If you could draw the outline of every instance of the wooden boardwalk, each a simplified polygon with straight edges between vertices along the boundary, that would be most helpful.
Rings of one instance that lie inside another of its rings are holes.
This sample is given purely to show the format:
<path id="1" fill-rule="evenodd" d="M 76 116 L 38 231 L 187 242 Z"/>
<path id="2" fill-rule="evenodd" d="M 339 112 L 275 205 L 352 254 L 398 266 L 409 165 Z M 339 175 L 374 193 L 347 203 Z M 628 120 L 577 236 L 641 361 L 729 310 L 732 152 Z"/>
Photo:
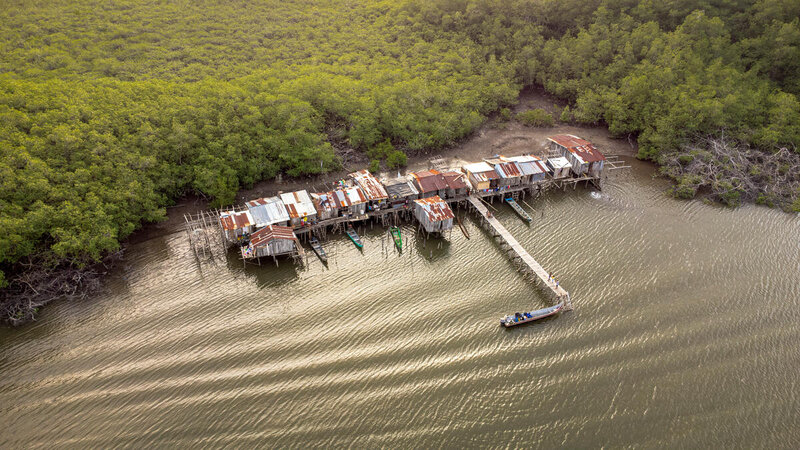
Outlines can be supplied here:
<path id="1" fill-rule="evenodd" d="M 475 196 L 469 196 L 468 200 L 489 226 L 494 235 L 502 240 L 510 249 L 516 258 L 534 274 L 538 277 L 541 281 L 553 294 L 557 301 L 565 300 L 565 310 L 572 310 L 572 303 L 568 292 L 550 278 L 548 273 L 516 240 L 495 217 L 488 214 L 488 210 L 481 199 Z"/>

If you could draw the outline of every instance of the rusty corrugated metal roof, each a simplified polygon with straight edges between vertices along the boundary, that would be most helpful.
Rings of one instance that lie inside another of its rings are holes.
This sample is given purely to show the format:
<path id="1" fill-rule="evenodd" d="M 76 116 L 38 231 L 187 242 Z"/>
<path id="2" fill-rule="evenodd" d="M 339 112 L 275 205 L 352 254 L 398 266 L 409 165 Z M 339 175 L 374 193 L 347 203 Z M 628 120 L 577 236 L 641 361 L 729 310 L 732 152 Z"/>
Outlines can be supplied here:
<path id="1" fill-rule="evenodd" d="M 298 218 L 316 215 L 316 209 L 306 190 L 301 190 L 290 193 L 285 193 L 280 195 L 281 199 L 285 205 L 291 218 Z"/>
<path id="2" fill-rule="evenodd" d="M 416 172 L 410 174 L 417 182 L 422 193 L 437 191 L 447 188 L 447 182 L 438 170 L 428 170 L 426 171 Z"/>
<path id="3" fill-rule="evenodd" d="M 331 211 L 336 210 L 339 208 L 335 199 L 333 192 L 325 192 L 321 193 L 312 193 L 311 196 L 313 200 L 314 205 L 318 212 L 323 211 Z"/>
<path id="4" fill-rule="evenodd" d="M 336 189 L 331 193 L 338 208 L 345 208 L 366 202 L 367 200 L 362 190 L 356 186 L 353 186 L 341 189 Z"/>
<path id="5" fill-rule="evenodd" d="M 548 139 L 564 147 L 572 153 L 577 155 L 579 159 L 585 162 L 591 162 L 604 161 L 605 159 L 604 155 L 590 142 L 573 135 L 556 135 L 548 137 Z"/>
<path id="6" fill-rule="evenodd" d="M 500 159 L 493 159 L 491 160 L 487 160 L 488 163 L 493 166 L 495 170 L 501 178 L 517 178 L 522 176 L 522 171 L 516 163 L 512 161 L 504 161 Z"/>
<path id="7" fill-rule="evenodd" d="M 467 188 L 466 176 L 463 173 L 454 171 L 443 172 L 442 174 L 449 188 L 455 190 Z"/>
<path id="8" fill-rule="evenodd" d="M 445 220 L 449 218 L 454 218 L 454 214 L 448 204 L 441 199 L 438 195 L 422 199 L 414 200 L 417 204 L 421 206 L 430 222 L 436 222 Z"/>
<path id="9" fill-rule="evenodd" d="M 372 200 L 382 200 L 388 198 L 388 195 L 383 186 L 369 171 L 363 169 L 359 171 L 351 173 L 348 176 L 352 178 L 358 185 L 364 193 L 365 199 Z"/>
<path id="10" fill-rule="evenodd" d="M 332 192 L 334 201 L 338 208 L 346 208 L 351 206 L 351 202 L 350 202 L 349 198 L 344 190 L 336 190 Z"/>
<path id="11" fill-rule="evenodd" d="M 269 225 L 260 229 L 252 234 L 250 240 L 250 246 L 253 248 L 257 248 L 266 245 L 271 241 L 276 239 L 291 240 L 298 241 L 291 227 L 273 225 Z"/>
<path id="12" fill-rule="evenodd" d="M 220 214 L 220 222 L 224 230 L 234 230 L 254 225 L 254 220 L 248 211 L 237 212 L 231 211 L 227 211 Z"/>

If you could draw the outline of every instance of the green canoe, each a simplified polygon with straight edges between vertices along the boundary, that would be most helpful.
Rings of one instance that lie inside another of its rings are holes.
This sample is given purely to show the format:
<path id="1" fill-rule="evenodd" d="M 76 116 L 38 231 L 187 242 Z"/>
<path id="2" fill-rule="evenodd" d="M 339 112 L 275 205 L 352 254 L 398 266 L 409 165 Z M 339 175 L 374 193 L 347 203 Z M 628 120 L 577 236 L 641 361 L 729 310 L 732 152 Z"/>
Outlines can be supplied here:
<path id="1" fill-rule="evenodd" d="M 396 226 L 391 226 L 390 229 L 391 234 L 394 240 L 394 242 L 398 250 L 402 250 L 402 239 L 401 232 L 400 228 Z"/>
<path id="2" fill-rule="evenodd" d="M 346 233 L 355 245 L 355 246 L 359 248 L 363 248 L 363 244 L 359 236 L 356 232 L 352 227 L 348 227 L 346 231 Z"/>

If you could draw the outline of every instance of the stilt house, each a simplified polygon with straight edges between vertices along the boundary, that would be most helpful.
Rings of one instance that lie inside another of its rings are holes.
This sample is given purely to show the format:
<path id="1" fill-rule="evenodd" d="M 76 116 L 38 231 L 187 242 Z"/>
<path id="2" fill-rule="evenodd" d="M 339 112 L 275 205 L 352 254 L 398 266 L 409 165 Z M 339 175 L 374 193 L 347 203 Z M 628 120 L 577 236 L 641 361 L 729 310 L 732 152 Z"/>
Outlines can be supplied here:
<path id="1" fill-rule="evenodd" d="M 451 229 L 453 226 L 454 215 L 447 203 L 437 196 L 415 200 L 415 207 L 414 214 L 416 218 L 421 224 L 427 233 L 439 233 Z"/>
<path id="2" fill-rule="evenodd" d="M 269 225 L 273 225 L 288 226 L 290 219 L 289 215 L 284 204 L 279 197 L 269 197 L 248 201 L 246 205 L 250 214 L 255 221 L 255 227 L 260 228 Z"/>
<path id="3" fill-rule="evenodd" d="M 339 206 L 335 199 L 333 192 L 324 192 L 322 193 L 312 193 L 311 196 L 316 212 L 318 220 L 324 220 L 333 218 L 339 216 Z"/>
<path id="4" fill-rule="evenodd" d="M 366 211 L 367 200 L 362 190 L 356 186 L 352 186 L 334 190 L 332 193 L 334 200 L 339 210 L 341 216 L 357 216 L 364 215 Z"/>
<path id="5" fill-rule="evenodd" d="M 291 226 L 296 227 L 307 225 L 316 219 L 316 209 L 306 189 L 294 192 L 281 194 L 280 197 L 285 206 L 290 218 L 290 222 Z"/>
<path id="6" fill-rule="evenodd" d="M 521 185 L 523 173 L 519 166 L 514 161 L 505 161 L 499 157 L 492 158 L 486 159 L 485 160 L 488 164 L 493 167 L 496 172 L 499 175 L 498 188 L 505 189 Z"/>
<path id="7" fill-rule="evenodd" d="M 554 179 L 560 179 L 564 178 L 569 177 L 571 172 L 572 166 L 568 160 L 564 157 L 553 157 L 547 159 L 547 163 L 548 171 Z"/>
<path id="8" fill-rule="evenodd" d="M 467 164 L 462 168 L 468 177 L 473 189 L 477 191 L 485 192 L 497 187 L 500 176 L 497 173 L 494 168 L 485 162 L 476 162 L 478 163 Z"/>
<path id="9" fill-rule="evenodd" d="M 388 201 L 391 208 L 401 208 L 410 205 L 412 201 L 418 199 L 420 194 L 412 181 L 404 178 L 400 178 L 388 181 L 383 184 L 389 197 Z"/>
<path id="10" fill-rule="evenodd" d="M 236 244 L 251 234 L 256 223 L 248 211 L 234 212 L 236 211 L 225 211 L 220 213 L 220 225 L 223 231 L 226 241 L 232 244 Z"/>
<path id="11" fill-rule="evenodd" d="M 366 199 L 369 210 L 379 210 L 387 206 L 388 195 L 384 187 L 377 178 L 376 178 L 367 170 L 361 170 L 348 175 L 362 191 Z"/>
<path id="12" fill-rule="evenodd" d="M 266 256 L 277 256 L 294 254 L 297 250 L 298 240 L 291 227 L 273 225 L 269 225 L 253 233 L 251 236 L 249 245 L 242 248 L 241 250 L 243 258 L 248 259 L 258 258 Z"/>
<path id="13" fill-rule="evenodd" d="M 572 172 L 579 176 L 587 175 L 591 177 L 598 177 L 603 173 L 605 159 L 604 155 L 590 142 L 573 135 L 556 135 L 548 138 L 550 145 L 550 149 L 557 152 L 568 160 L 572 166 Z"/>
<path id="14" fill-rule="evenodd" d="M 410 175 L 417 189 L 420 193 L 420 198 L 425 198 L 434 196 L 438 196 L 442 198 L 446 197 L 447 191 L 447 182 L 439 171 L 435 170 L 427 170 L 425 171 L 411 173 Z"/>
<path id="15" fill-rule="evenodd" d="M 523 155 L 519 156 L 509 157 L 499 156 L 502 160 L 516 163 L 521 172 L 521 184 L 527 185 L 539 182 L 544 180 L 547 172 L 546 167 L 539 157 L 531 155 Z"/>
<path id="16" fill-rule="evenodd" d="M 447 189 L 446 198 L 453 198 L 460 196 L 467 195 L 469 188 L 466 175 L 460 172 L 454 171 L 443 172 L 442 174 L 447 184 Z"/>

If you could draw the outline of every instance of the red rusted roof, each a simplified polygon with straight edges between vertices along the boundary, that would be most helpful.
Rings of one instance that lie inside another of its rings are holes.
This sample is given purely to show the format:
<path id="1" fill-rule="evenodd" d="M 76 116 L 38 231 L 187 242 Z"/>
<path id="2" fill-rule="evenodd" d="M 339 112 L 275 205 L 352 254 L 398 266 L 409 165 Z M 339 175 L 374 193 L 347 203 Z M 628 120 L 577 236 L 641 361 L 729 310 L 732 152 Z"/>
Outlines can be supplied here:
<path id="1" fill-rule="evenodd" d="M 332 192 L 333 196 L 334 202 L 337 208 L 345 208 L 351 206 L 351 203 L 345 191 L 343 190 L 336 190 Z"/>
<path id="2" fill-rule="evenodd" d="M 254 225 L 253 221 L 248 211 L 244 211 L 242 212 L 224 212 L 220 217 L 220 222 L 224 230 L 234 230 Z"/>
<path id="3" fill-rule="evenodd" d="M 321 193 L 317 193 L 311 194 L 313 202 L 318 213 L 325 211 L 331 211 L 335 210 L 339 208 L 336 200 L 334 196 L 333 192 L 325 192 Z"/>
<path id="4" fill-rule="evenodd" d="M 516 162 L 503 160 L 501 156 L 500 158 L 485 159 L 486 162 L 491 165 L 500 176 L 502 178 L 513 178 L 520 177 L 523 175 L 522 171 Z"/>
<path id="5" fill-rule="evenodd" d="M 413 173 L 410 174 L 416 179 L 421 192 L 424 193 L 446 189 L 448 185 L 445 179 L 439 171 L 435 170 L 430 170 Z"/>
<path id="6" fill-rule="evenodd" d="M 291 240 L 298 241 L 291 227 L 273 225 L 269 225 L 258 230 L 251 235 L 250 246 L 254 248 L 267 245 L 271 241 L 276 239 Z"/>
<path id="7" fill-rule="evenodd" d="M 548 137 L 548 139 L 564 147 L 569 151 L 579 156 L 584 162 L 591 162 L 604 161 L 605 159 L 604 155 L 590 142 L 573 135 L 557 135 Z"/>
<path id="8" fill-rule="evenodd" d="M 450 218 L 454 218 L 454 214 L 448 204 L 441 199 L 438 195 L 430 197 L 416 200 L 413 200 L 422 207 L 425 212 L 427 217 L 430 222 L 436 222 L 445 220 Z"/>
<path id="9" fill-rule="evenodd" d="M 463 173 L 452 171 L 442 173 L 442 174 L 449 188 L 454 190 L 463 189 L 467 187 L 466 181 L 466 177 Z"/>
<path id="10" fill-rule="evenodd" d="M 358 185 L 362 190 L 367 199 L 372 200 L 378 200 L 387 199 L 388 196 L 382 184 L 368 171 L 365 169 L 349 174 L 349 177 L 353 178 Z"/>

